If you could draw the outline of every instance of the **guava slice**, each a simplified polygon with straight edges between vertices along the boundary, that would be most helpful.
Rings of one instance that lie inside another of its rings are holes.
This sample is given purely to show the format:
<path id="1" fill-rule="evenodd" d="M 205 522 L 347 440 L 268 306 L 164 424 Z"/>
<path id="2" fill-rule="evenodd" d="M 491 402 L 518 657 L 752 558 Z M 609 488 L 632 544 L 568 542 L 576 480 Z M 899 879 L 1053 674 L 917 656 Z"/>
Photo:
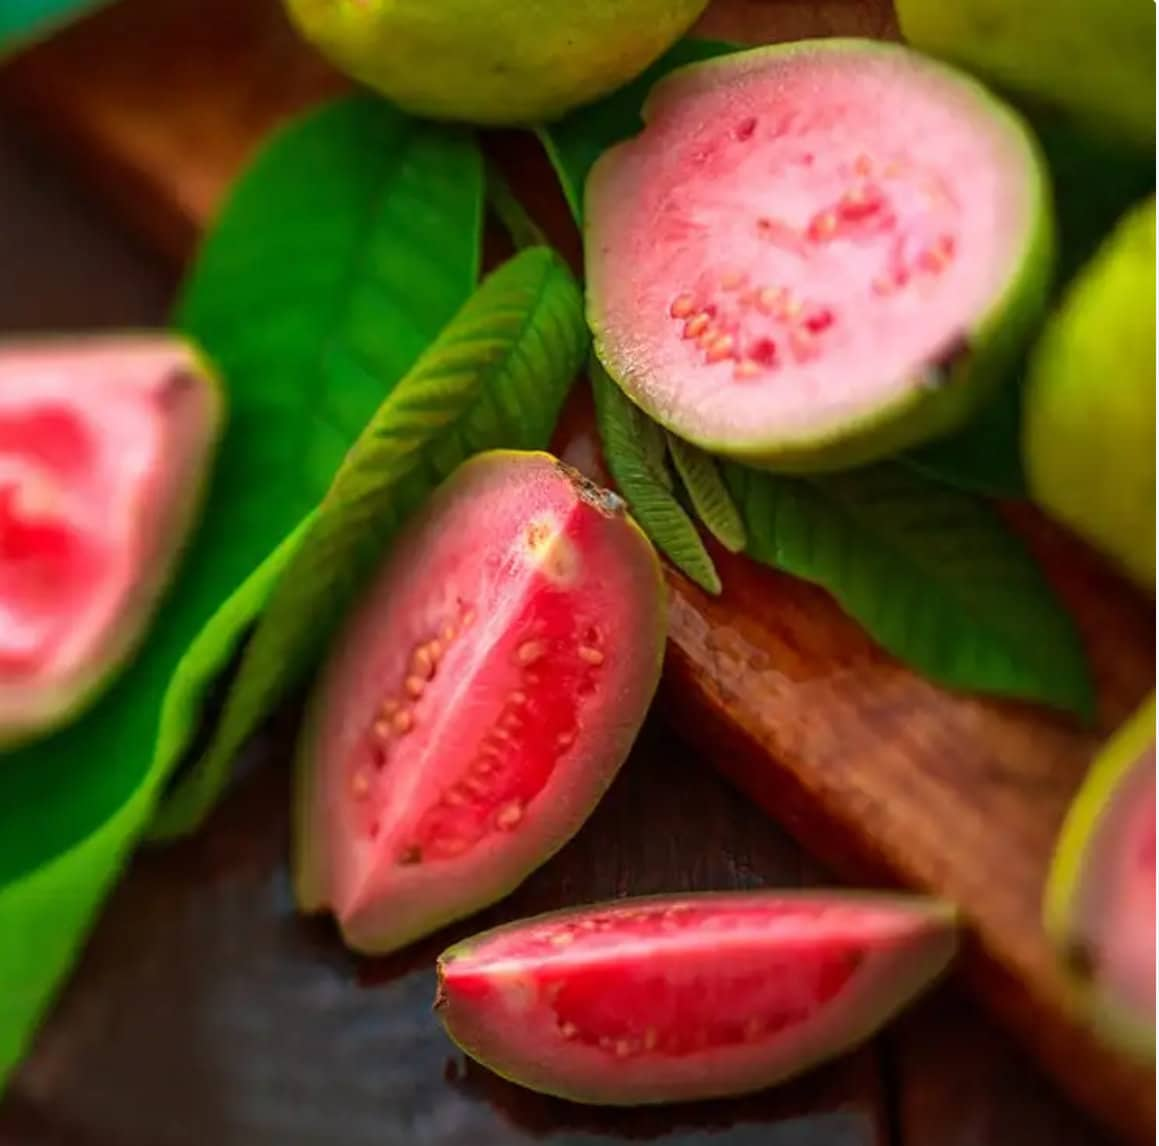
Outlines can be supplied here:
<path id="1" fill-rule="evenodd" d="M 461 465 L 406 528 L 340 633 L 316 691 L 301 748 L 297 801 L 296 894 L 303 911 L 332 911 L 350 948 L 378 954 L 395 949 L 504 896 L 576 833 L 614 777 L 638 733 L 658 684 L 666 631 L 665 595 L 657 556 L 616 495 L 595 486 L 549 454 L 492 450 Z"/>
<path id="2" fill-rule="evenodd" d="M 1087 128 L 1153 151 L 1155 136 L 1156 88 L 1156 6 L 1150 0 L 895 0 L 896 15 L 906 40 L 915 47 L 956 62 L 1030 98 L 1067 111 Z"/>
<path id="3" fill-rule="evenodd" d="M 691 26 L 707 5 L 706 0 L 504 0 L 287 0 L 288 12 L 302 34 L 340 68 L 410 112 L 424 117 L 496 125 L 528 125 L 550 120 L 614 90 L 640 74 Z"/>
<path id="4" fill-rule="evenodd" d="M 1156 538 L 1156 327 L 1156 225 L 1154 196 L 1129 211 L 1073 282 L 1034 347 L 1024 404 L 1023 447 L 1029 490 L 1040 505 L 1098 549 L 1141 586 L 1154 589 Z"/>
<path id="5" fill-rule="evenodd" d="M 553 913 L 497 928 L 452 947 L 439 958 L 436 1010 L 455 1044 L 496 1073 L 530 1088 L 588 1104 L 633 1105 L 715 1097 L 754 1091 L 795 1075 L 862 1042 L 944 971 L 957 948 L 953 911 L 945 905 L 921 899 L 863 893 L 773 891 L 636 898 Z"/>
<path id="6" fill-rule="evenodd" d="M 600 360 L 633 401 L 674 433 L 710 451 L 787 471 L 851 466 L 957 428 L 1011 368 L 1044 305 L 1053 261 L 1053 218 L 1045 172 L 1034 137 L 1019 117 L 967 76 L 897 45 L 873 41 L 829 39 L 755 49 L 678 69 L 654 87 L 644 108 L 644 132 L 604 154 L 588 177 L 585 204 L 589 321 Z"/>
<path id="7" fill-rule="evenodd" d="M 0 742 L 8 745 L 47 732 L 83 710 L 126 663 L 146 631 L 194 521 L 221 423 L 222 397 L 206 366 L 186 342 L 166 334 L 135 334 L 8 342 L 0 348 Z"/>
<path id="8" fill-rule="evenodd" d="M 1090 999 L 1096 1023 L 1109 1039 L 1141 1057 L 1155 1057 L 1156 907 L 1156 816 L 1155 703 L 1153 694 L 1116 734 L 1098 756 L 1064 823 L 1058 842 L 1044 900 L 1044 922 L 1048 934 Z"/>

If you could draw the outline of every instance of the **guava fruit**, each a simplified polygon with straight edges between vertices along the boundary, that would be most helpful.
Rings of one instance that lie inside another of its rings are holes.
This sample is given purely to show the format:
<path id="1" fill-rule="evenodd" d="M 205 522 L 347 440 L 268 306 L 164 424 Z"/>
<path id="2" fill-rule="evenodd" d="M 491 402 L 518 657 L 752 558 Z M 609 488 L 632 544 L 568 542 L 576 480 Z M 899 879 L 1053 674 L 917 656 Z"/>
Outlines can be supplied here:
<path id="1" fill-rule="evenodd" d="M 1128 212 L 1069 288 L 1034 348 L 1027 382 L 1023 431 L 1024 464 L 1031 494 L 1041 506 L 1103 552 L 1140 585 L 1154 588 L 1156 535 L 1155 202 L 1153 197 Z"/>
<path id="2" fill-rule="evenodd" d="M 1063 109 L 1088 128 L 1152 150 L 1155 136 L 1156 76 L 1156 7 L 1152 0 L 895 0 L 896 13 L 904 38 L 916 48 L 953 61 L 1035 101 Z"/>
<path id="3" fill-rule="evenodd" d="M 80 712 L 126 663 L 147 629 L 195 519 L 221 422 L 222 398 L 207 368 L 187 342 L 166 334 L 135 334 L 8 342 L 0 347 L 0 742 L 6 746 L 47 732 Z"/>
<path id="4" fill-rule="evenodd" d="M 1096 759 L 1066 818 L 1060 834 L 1044 900 L 1044 924 L 1050 938 L 1086 992 L 1097 1026 L 1113 1041 L 1141 1057 L 1154 1057 L 1155 1045 L 1156 907 L 1156 842 L 1155 703 L 1153 694 L 1111 739 Z"/>
<path id="5" fill-rule="evenodd" d="M 635 739 L 658 684 L 666 631 L 665 597 L 658 558 L 615 494 L 601 489 L 549 454 L 492 450 L 465 462 L 443 483 L 399 538 L 339 633 L 310 706 L 298 769 L 295 887 L 303 911 L 331 911 L 351 949 L 379 954 L 393 950 L 504 896 L 575 834 L 607 788 Z"/>
<path id="6" fill-rule="evenodd" d="M 642 72 L 691 26 L 709 2 L 702 0 L 511 0 L 286 0 L 289 14 L 301 33 L 339 68 L 415 115 L 489 125 L 526 125 L 552 120 L 617 88 Z"/>
<path id="7" fill-rule="evenodd" d="M 436 1010 L 454 1043 L 489 1069 L 528 1088 L 589 1104 L 634 1105 L 725 1096 L 757 1090 L 795 1075 L 862 1042 L 934 980 L 948 965 L 957 947 L 953 911 L 939 903 L 907 897 L 831 892 L 789 893 L 768 891 L 628 899 L 549 914 L 497 928 L 452 947 L 439 958 Z"/>
<path id="8" fill-rule="evenodd" d="M 947 432 L 962 423 L 1008 372 L 1044 306 L 1053 258 L 1053 220 L 1048 184 L 1036 143 L 1022 120 L 969 77 L 897 45 L 873 41 L 830 39 L 760 48 L 677 69 L 654 87 L 644 108 L 645 130 L 601 156 L 586 182 L 585 239 L 588 273 L 588 315 L 598 358 L 633 401 L 675 434 L 712 452 L 787 471 L 847 467 Z"/>

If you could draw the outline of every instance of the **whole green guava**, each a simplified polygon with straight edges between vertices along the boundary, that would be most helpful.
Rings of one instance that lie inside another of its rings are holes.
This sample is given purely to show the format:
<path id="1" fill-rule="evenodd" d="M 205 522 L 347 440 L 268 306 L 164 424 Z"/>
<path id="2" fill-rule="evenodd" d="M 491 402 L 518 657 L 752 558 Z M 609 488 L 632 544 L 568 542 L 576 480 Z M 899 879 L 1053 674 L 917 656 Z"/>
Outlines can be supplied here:
<path id="1" fill-rule="evenodd" d="M 1154 0 L 894 0 L 898 19 L 905 40 L 920 50 L 949 59 L 1034 100 L 1062 108 L 1096 130 L 1149 149 L 1154 146 L 1156 115 L 1156 8 Z"/>
<path id="2" fill-rule="evenodd" d="M 1156 535 L 1155 201 L 1153 196 L 1126 214 L 1084 270 L 1077 276 L 1048 323 L 1033 354 L 1026 397 L 1023 448 L 1031 495 L 1050 513 L 1102 551 L 1142 586 L 1154 588 Z"/>
<path id="3" fill-rule="evenodd" d="M 689 29 L 709 0 L 365 0 L 285 0 L 291 17 L 303 35 L 339 68 L 408 111 L 426 117 L 491 125 L 523 125 L 550 121 L 615 89 L 639 74 Z"/>

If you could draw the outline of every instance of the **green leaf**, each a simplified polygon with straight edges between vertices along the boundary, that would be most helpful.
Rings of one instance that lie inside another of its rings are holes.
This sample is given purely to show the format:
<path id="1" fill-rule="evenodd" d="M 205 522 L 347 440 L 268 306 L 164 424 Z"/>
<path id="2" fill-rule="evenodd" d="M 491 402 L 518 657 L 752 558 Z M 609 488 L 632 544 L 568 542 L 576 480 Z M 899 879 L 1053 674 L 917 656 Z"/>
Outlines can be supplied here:
<path id="1" fill-rule="evenodd" d="M 743 521 L 721 475 L 716 461 L 712 456 L 690 443 L 670 433 L 665 433 L 670 455 L 699 519 L 726 549 L 734 553 L 742 552 L 746 545 L 746 535 Z"/>
<path id="2" fill-rule="evenodd" d="M 304 542 L 281 579 L 245 653 L 212 745 L 178 790 L 153 828 L 159 836 L 181 835 L 197 827 L 225 788 L 236 752 L 273 706 L 308 675 L 384 548 L 435 486 L 474 453 L 493 448 L 536 449 L 547 446 L 569 387 L 583 363 L 588 341 L 581 290 L 566 265 L 550 249 L 528 248 L 487 279 L 381 407 L 339 471 Z"/>
<path id="3" fill-rule="evenodd" d="M 640 111 L 646 97 L 654 84 L 675 68 L 713 58 L 736 50 L 738 46 L 720 42 L 687 38 L 678 43 L 634 81 L 600 101 L 577 110 L 560 121 L 538 129 L 537 133 L 551 161 L 575 220 L 581 223 L 583 189 L 591 168 L 603 152 L 613 145 L 637 134 L 643 127 Z"/>
<path id="4" fill-rule="evenodd" d="M 0 61 L 8 54 L 55 30 L 66 23 L 90 11 L 107 4 L 110 0 L 0 0 Z"/>
<path id="5" fill-rule="evenodd" d="M 356 434 L 397 379 L 470 293 L 476 280 L 482 198 L 482 159 L 469 137 L 409 121 L 380 102 L 358 99 L 331 106 L 287 130 L 270 145 L 243 178 L 200 257 L 181 307 L 181 322 L 223 370 L 230 412 L 200 528 L 139 656 L 95 707 L 61 733 L 3 757 L 0 767 L 0 1085 L 12 1068 L 83 941 L 97 910 L 153 812 L 162 788 L 191 740 L 205 693 L 255 618 Z"/>
<path id="6" fill-rule="evenodd" d="M 925 475 L 965 491 L 987 496 L 1012 500 L 1023 500 L 1027 496 L 1021 449 L 1022 386 L 1020 376 L 1002 386 L 971 422 L 953 435 L 930 442 L 901 454 L 900 460 Z"/>
<path id="7" fill-rule="evenodd" d="M 719 576 L 694 524 L 675 496 L 671 477 L 666 468 L 667 444 L 663 431 L 624 395 L 593 356 L 590 363 L 590 374 L 603 452 L 619 491 L 626 500 L 634 517 L 653 543 L 688 577 L 712 595 L 719 595 L 722 587 Z"/>
<path id="8" fill-rule="evenodd" d="M 1093 688 L 1081 643 L 1073 624 L 1024 547 L 985 502 L 928 480 L 898 464 L 886 463 L 860 470 L 814 478 L 786 478 L 732 464 L 725 467 L 725 478 L 742 513 L 749 535 L 748 553 L 759 561 L 823 586 L 883 647 L 928 677 L 950 687 L 1035 701 L 1087 717 L 1094 711 Z"/>

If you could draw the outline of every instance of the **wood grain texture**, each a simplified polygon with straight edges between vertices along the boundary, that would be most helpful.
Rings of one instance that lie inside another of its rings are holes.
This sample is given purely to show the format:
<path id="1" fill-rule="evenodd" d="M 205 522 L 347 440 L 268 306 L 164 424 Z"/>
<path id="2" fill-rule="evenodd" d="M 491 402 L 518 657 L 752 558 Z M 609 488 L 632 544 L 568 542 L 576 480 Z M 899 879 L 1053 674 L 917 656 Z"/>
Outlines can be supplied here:
<path id="1" fill-rule="evenodd" d="M 1025 706 L 952 695 L 918 678 L 880 651 L 817 589 L 714 550 L 726 589 L 715 601 L 672 573 L 671 640 L 665 691 L 674 720 L 737 782 L 827 861 L 853 880 L 897 883 L 943 895 L 960 904 L 970 931 L 964 977 L 1079 1100 L 1136 1142 L 1154 1138 L 1154 1078 L 1097 1045 L 1042 939 L 1037 906 L 1052 839 L 1097 740 L 1067 722 Z M 165 251 L 184 257 L 255 142 L 289 114 L 339 87 L 330 71 L 294 40 L 272 3 L 225 0 L 130 1 L 24 58 L 0 78 L 0 92 L 32 126 L 68 142 L 71 156 Z M 1015 515 L 1083 627 L 1100 685 L 1100 734 L 1131 710 L 1154 680 L 1153 611 L 1080 546 L 1031 513 Z M 706 34 L 767 41 L 819 34 L 891 34 L 892 24 L 885 2 L 719 0 L 703 20 Z M 525 143 L 503 138 L 506 159 L 553 231 L 566 231 L 564 208 Z M 581 434 L 572 449 L 592 453 Z"/>

